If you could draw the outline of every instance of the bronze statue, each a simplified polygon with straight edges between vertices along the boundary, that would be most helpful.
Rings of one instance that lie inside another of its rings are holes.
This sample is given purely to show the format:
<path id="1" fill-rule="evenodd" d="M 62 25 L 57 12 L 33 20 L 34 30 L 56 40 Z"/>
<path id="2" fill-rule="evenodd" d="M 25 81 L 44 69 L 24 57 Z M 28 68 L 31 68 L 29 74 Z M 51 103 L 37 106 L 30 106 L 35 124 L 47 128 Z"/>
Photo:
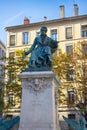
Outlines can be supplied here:
<path id="1" fill-rule="evenodd" d="M 36 69 L 37 68 L 39 69 L 44 68 L 51 68 L 52 64 L 52 54 L 57 50 L 58 42 L 59 41 L 56 41 L 46 35 L 47 29 L 47 27 L 41 27 L 40 31 L 40 35 L 35 38 L 34 42 L 31 47 L 28 51 L 24 51 L 24 54 L 25 56 L 31 53 L 31 55 L 29 61 L 29 65 L 28 65 L 30 69 L 34 68 Z"/>

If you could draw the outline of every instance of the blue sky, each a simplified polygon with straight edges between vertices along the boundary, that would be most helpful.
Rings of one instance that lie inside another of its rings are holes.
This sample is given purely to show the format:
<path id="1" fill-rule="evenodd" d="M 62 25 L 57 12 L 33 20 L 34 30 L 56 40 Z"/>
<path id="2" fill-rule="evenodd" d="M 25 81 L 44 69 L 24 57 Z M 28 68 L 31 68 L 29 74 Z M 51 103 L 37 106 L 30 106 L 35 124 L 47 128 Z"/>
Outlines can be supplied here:
<path id="1" fill-rule="evenodd" d="M 70 17 L 74 15 L 73 10 L 73 3 L 78 4 L 79 10 L 79 15 L 82 15 L 87 14 L 87 0 L 84 0 L 84 3 L 83 0 L 1 0 L 0 3 L 0 17 L 1 15 L 0 20 L 0 39 L 5 45 L 6 43 L 6 33 L 4 29 L 5 27 L 19 25 L 23 24 L 23 20 L 25 16 L 29 18 L 31 23 L 43 21 L 43 17 L 46 16 L 47 16 L 47 19 L 50 20 L 59 18 L 59 7 L 60 5 L 64 5 L 65 7 L 65 15 L 66 17 Z"/>

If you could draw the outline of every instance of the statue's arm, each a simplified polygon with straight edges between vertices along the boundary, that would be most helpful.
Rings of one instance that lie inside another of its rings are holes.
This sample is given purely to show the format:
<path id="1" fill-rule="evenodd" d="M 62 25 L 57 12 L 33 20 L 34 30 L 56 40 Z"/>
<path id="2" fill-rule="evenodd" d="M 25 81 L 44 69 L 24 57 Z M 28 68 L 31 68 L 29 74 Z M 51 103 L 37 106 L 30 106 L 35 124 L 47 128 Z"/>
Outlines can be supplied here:
<path id="1" fill-rule="evenodd" d="M 24 54 L 25 56 L 31 53 L 34 49 L 37 43 L 36 37 L 34 41 L 34 42 L 28 51 L 24 51 Z"/>
<path id="2" fill-rule="evenodd" d="M 52 39 L 52 43 L 56 46 L 58 47 L 58 43 L 60 42 Z"/>
<path id="3" fill-rule="evenodd" d="M 51 39 L 50 40 L 50 44 L 49 45 L 51 48 L 51 52 L 53 53 L 57 50 L 58 46 L 58 44 L 59 42 L 55 40 Z"/>

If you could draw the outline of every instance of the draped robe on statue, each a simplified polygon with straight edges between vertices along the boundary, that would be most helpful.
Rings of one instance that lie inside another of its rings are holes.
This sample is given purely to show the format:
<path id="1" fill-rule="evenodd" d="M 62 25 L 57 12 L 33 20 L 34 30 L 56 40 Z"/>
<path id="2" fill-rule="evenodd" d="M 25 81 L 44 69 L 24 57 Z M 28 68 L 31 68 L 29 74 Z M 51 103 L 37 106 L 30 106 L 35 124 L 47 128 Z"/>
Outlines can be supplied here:
<path id="1" fill-rule="evenodd" d="M 46 35 L 43 37 L 41 37 L 41 35 L 37 37 L 36 37 L 33 44 L 30 49 L 28 53 L 32 52 L 31 55 L 29 63 L 29 66 L 32 66 L 32 62 L 33 64 L 34 62 L 37 67 L 42 66 L 49 66 L 50 67 L 52 63 L 52 53 L 54 53 L 57 49 L 57 47 L 58 41 L 56 41 L 50 38 Z"/>

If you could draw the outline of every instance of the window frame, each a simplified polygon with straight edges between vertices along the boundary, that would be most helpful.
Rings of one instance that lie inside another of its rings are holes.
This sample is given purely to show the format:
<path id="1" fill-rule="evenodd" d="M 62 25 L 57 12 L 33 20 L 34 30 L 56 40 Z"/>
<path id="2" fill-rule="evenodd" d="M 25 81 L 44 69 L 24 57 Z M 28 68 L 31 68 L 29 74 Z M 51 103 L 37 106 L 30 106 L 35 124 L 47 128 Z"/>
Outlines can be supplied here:
<path id="1" fill-rule="evenodd" d="M 37 31 L 36 34 L 36 36 L 39 36 L 40 35 L 40 31 Z"/>
<path id="2" fill-rule="evenodd" d="M 74 67 L 71 65 L 67 65 L 67 69 L 66 78 L 67 81 L 74 81 L 75 77 L 74 71 Z"/>
<path id="3" fill-rule="evenodd" d="M 15 106 L 15 98 L 13 93 L 11 91 L 8 95 L 8 102 L 10 106 Z"/>
<path id="4" fill-rule="evenodd" d="M 16 40 L 16 35 L 15 34 L 11 34 L 10 37 L 10 46 L 15 46 Z"/>
<path id="5" fill-rule="evenodd" d="M 69 55 L 71 54 L 71 50 L 73 49 L 73 45 L 72 44 L 68 44 L 67 46 L 66 44 L 66 54 Z M 70 47 L 70 49 L 67 48 Z"/>
<path id="6" fill-rule="evenodd" d="M 83 43 L 82 46 L 82 53 L 83 55 L 87 54 L 87 43 Z"/>
<path id="7" fill-rule="evenodd" d="M 9 52 L 9 62 L 14 62 L 15 54 L 15 52 Z"/>
<path id="8" fill-rule="evenodd" d="M 72 27 L 70 26 L 71 27 L 66 27 L 65 29 L 66 39 L 72 39 L 73 38 L 72 33 Z M 71 36 L 70 34 L 71 32 Z M 70 29 L 71 29 L 71 30 L 70 31 Z"/>
<path id="9" fill-rule="evenodd" d="M 87 25 L 85 24 L 86 25 L 81 25 L 81 37 L 87 37 Z"/>
<path id="10" fill-rule="evenodd" d="M 51 33 L 49 34 L 51 34 L 51 38 L 54 40 L 55 40 L 59 39 L 57 38 L 58 36 L 57 29 L 51 29 Z"/>
<path id="11" fill-rule="evenodd" d="M 68 89 L 67 92 L 67 101 L 69 105 L 73 104 L 71 105 L 75 104 L 75 93 L 74 89 Z"/>
<path id="12" fill-rule="evenodd" d="M 22 41 L 23 45 L 27 45 L 29 41 L 29 33 L 27 32 L 23 32 L 22 35 Z"/>
<path id="13" fill-rule="evenodd" d="M 87 80 L 87 62 L 83 62 L 82 65 L 82 72 L 83 80 Z"/>

